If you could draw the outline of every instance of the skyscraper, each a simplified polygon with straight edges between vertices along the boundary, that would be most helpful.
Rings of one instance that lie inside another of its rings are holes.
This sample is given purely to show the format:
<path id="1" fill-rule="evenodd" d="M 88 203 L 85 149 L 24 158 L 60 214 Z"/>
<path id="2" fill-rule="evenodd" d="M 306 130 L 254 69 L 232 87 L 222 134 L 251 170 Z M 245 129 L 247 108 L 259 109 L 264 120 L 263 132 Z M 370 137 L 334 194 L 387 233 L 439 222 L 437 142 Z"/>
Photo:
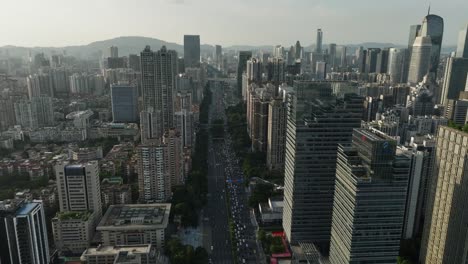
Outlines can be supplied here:
<path id="1" fill-rule="evenodd" d="M 333 205 L 333 217 L 331 235 L 330 262 L 334 264 L 363 263 L 396 263 L 399 252 L 405 209 L 409 171 L 409 159 L 402 155 L 396 155 L 396 141 L 383 133 L 365 129 L 354 129 L 352 144 L 341 144 L 338 148 L 335 197 Z"/>
<path id="2" fill-rule="evenodd" d="M 222 51 L 222 46 L 220 45 L 216 45 L 215 48 L 215 52 L 214 57 L 216 65 L 219 71 L 220 70 L 222 69 L 223 60 Z"/>
<path id="3" fill-rule="evenodd" d="M 174 122 L 175 124 L 175 128 L 180 132 L 182 141 L 182 147 L 192 147 L 194 139 L 194 114 L 192 108 L 192 94 L 190 90 L 178 90 L 176 95 L 175 102 L 175 118 Z"/>
<path id="4" fill-rule="evenodd" d="M 58 190 L 60 212 L 64 212 L 73 211 L 77 212 L 84 211 L 94 211 L 98 217 L 102 216 L 99 170 L 99 165 L 97 161 L 88 161 L 90 162 L 78 163 L 61 162 L 54 166 Z"/>
<path id="5" fill-rule="evenodd" d="M 27 86 L 29 99 L 43 95 L 44 96 L 54 97 L 53 80 L 50 74 L 36 74 L 32 75 L 27 76 Z"/>
<path id="6" fill-rule="evenodd" d="M 315 52 L 317 53 L 321 53 L 323 52 L 322 47 L 322 45 L 323 33 L 321 29 L 317 29 L 316 39 L 316 43 Z"/>
<path id="7" fill-rule="evenodd" d="M 238 58 L 237 77 L 237 83 L 238 95 L 241 96 L 242 94 L 242 75 L 246 70 L 246 64 L 248 60 L 252 57 L 252 52 L 250 51 L 239 51 Z"/>
<path id="8" fill-rule="evenodd" d="M 443 37 L 444 23 L 442 17 L 432 14 L 428 14 L 424 19 L 420 31 L 419 36 L 425 37 L 429 37 L 432 45 L 430 56 L 429 72 L 434 74 L 435 77 L 436 75 L 439 64 L 442 41 Z"/>
<path id="9" fill-rule="evenodd" d="M 50 262 L 49 253 L 49 246 L 47 236 L 46 222 L 44 209 L 42 201 L 35 200 L 31 202 L 16 199 L 12 200 L 0 201 L 0 263 L 17 264 L 46 264 Z"/>
<path id="10" fill-rule="evenodd" d="M 390 48 L 389 52 L 388 65 L 387 73 L 390 75 L 390 79 L 393 84 L 402 83 L 403 83 L 403 74 L 405 59 L 407 49 L 404 49 Z"/>
<path id="11" fill-rule="evenodd" d="M 182 140 L 180 132 L 175 129 L 171 129 L 166 131 L 163 138 L 163 142 L 167 150 L 167 156 L 165 160 L 166 166 L 168 171 L 167 172 L 170 178 L 170 186 L 174 186 L 183 185 L 185 182 L 183 160 L 183 151 Z"/>
<path id="12" fill-rule="evenodd" d="M 316 64 L 316 79 L 319 80 L 325 80 L 326 78 L 326 73 L 327 63 L 323 61 L 318 61 Z"/>
<path id="13" fill-rule="evenodd" d="M 420 36 L 420 33 L 421 25 L 411 25 L 410 28 L 408 40 L 408 45 L 407 49 L 405 53 L 404 64 L 404 66 L 402 74 L 402 83 L 406 83 L 408 81 L 408 77 L 410 64 L 412 50 L 414 42 L 416 38 L 416 37 Z"/>
<path id="14" fill-rule="evenodd" d="M 378 56 L 381 51 L 381 49 L 379 48 L 369 48 L 368 50 L 367 48 L 365 67 L 365 72 L 368 73 L 372 73 L 376 72 L 377 64 L 377 60 Z"/>
<path id="15" fill-rule="evenodd" d="M 330 82 L 294 81 L 294 91 L 287 96 L 287 116 L 284 201 L 283 218 L 283 227 L 289 242 L 294 243 L 305 241 L 314 243 L 326 254 L 329 246 L 335 181 L 336 161 L 338 144 L 350 142 L 353 129 L 360 127 L 363 108 L 363 98 L 349 95 L 342 99 L 338 99 L 333 96 Z"/>
<path id="16" fill-rule="evenodd" d="M 136 153 L 137 153 L 138 182 L 140 199 L 141 202 L 162 202 L 168 200 L 171 195 L 171 178 L 167 168 L 168 162 L 166 162 L 167 152 L 167 148 L 163 145 L 156 142 L 150 142 L 138 146 Z"/>
<path id="17" fill-rule="evenodd" d="M 60 212 L 52 219 L 52 225 L 55 245 L 59 251 L 66 251 L 75 254 L 81 254 L 91 243 L 95 229 L 102 215 L 102 210 L 99 171 L 99 165 L 97 161 L 75 163 L 65 162 L 58 162 L 54 167 L 58 191 L 59 203 Z"/>
<path id="18" fill-rule="evenodd" d="M 461 58 L 468 58 L 468 24 L 464 29 L 460 31 L 457 46 L 456 57 Z"/>
<path id="19" fill-rule="evenodd" d="M 184 35 L 184 64 L 186 68 L 197 67 L 201 66 L 200 65 L 200 36 L 198 35 Z"/>
<path id="20" fill-rule="evenodd" d="M 302 47 L 299 41 L 298 39 L 295 45 L 294 52 L 295 50 L 295 55 L 294 55 L 296 60 L 301 59 L 302 49 Z"/>
<path id="21" fill-rule="evenodd" d="M 165 131 L 173 127 L 174 110 L 173 103 L 174 90 L 176 89 L 177 63 L 177 53 L 172 50 L 167 50 L 164 45 L 158 52 L 152 52 L 149 46 L 148 46 L 142 51 L 141 56 L 142 83 L 143 111 L 150 111 L 151 108 L 154 115 L 153 122 L 156 123 L 152 126 L 155 130 L 153 134 L 155 138 L 160 140 Z"/>
<path id="22" fill-rule="evenodd" d="M 14 102 L 14 107 L 16 122 L 19 126 L 20 125 L 25 128 L 34 129 L 47 126 L 54 126 L 54 118 L 53 111 L 52 98 L 45 96 L 39 96 L 34 98 L 31 100 L 21 100 L 15 103 Z"/>
<path id="23" fill-rule="evenodd" d="M 110 54 L 109 55 L 111 56 L 108 56 L 112 58 L 116 58 L 120 57 L 118 55 L 118 47 L 114 46 L 111 46 L 109 49 Z"/>
<path id="24" fill-rule="evenodd" d="M 328 58 L 328 64 L 331 68 L 335 68 L 336 62 L 337 51 L 337 47 L 335 43 L 331 43 L 330 45 L 329 43 Z"/>
<path id="25" fill-rule="evenodd" d="M 245 63 L 247 63 L 246 68 L 246 74 L 248 81 L 253 82 L 261 82 L 262 80 L 262 72 L 263 66 L 262 68 L 262 63 L 259 59 L 255 58 L 251 58 Z"/>
<path id="26" fill-rule="evenodd" d="M 137 72 L 140 72 L 141 68 L 140 56 L 139 56 L 135 54 L 130 54 L 128 60 L 128 68 L 130 68 Z"/>
<path id="27" fill-rule="evenodd" d="M 434 178 L 431 183 L 432 187 L 428 196 L 428 203 L 421 246 L 420 263 L 464 263 L 467 259 L 467 252 L 466 238 L 468 235 L 468 227 L 466 224 L 468 217 L 468 210 L 466 210 L 466 204 L 468 177 L 467 172 L 468 138 L 468 134 L 462 131 L 444 126 L 440 126 L 437 133 L 437 140 L 434 170 Z"/>
<path id="28" fill-rule="evenodd" d="M 138 111 L 138 91 L 136 86 L 128 84 L 111 84 L 111 94 L 112 110 L 113 122 L 137 122 L 139 114 Z"/>
<path id="29" fill-rule="evenodd" d="M 409 67 L 408 82 L 415 84 L 421 81 L 425 75 L 429 72 L 431 65 L 431 59 L 432 49 L 431 38 L 426 36 L 416 37 L 412 48 L 410 65 Z"/>
<path id="30" fill-rule="evenodd" d="M 384 48 L 379 52 L 377 56 L 376 67 L 376 72 L 379 73 L 387 73 L 389 54 L 389 50 L 388 48 Z"/>
<path id="31" fill-rule="evenodd" d="M 268 124 L 267 147 L 267 165 L 270 170 L 275 170 L 282 171 L 284 168 L 285 148 L 286 132 L 286 105 L 282 99 L 272 99 L 269 104 L 268 115 Z"/>
<path id="32" fill-rule="evenodd" d="M 408 41 L 408 48 L 410 51 L 413 46 L 414 42 L 416 38 L 416 37 L 420 36 L 421 25 L 411 25 L 410 28 L 409 36 Z"/>
<path id="33" fill-rule="evenodd" d="M 441 99 L 440 103 L 445 105 L 447 100 L 458 100 L 460 92 L 465 90 L 463 85 L 467 83 L 468 65 L 468 50 L 467 52 L 468 29 L 466 28 L 460 31 L 458 44 L 456 56 L 451 56 L 447 59 L 447 63 L 445 69 L 444 81 L 443 82 Z"/>

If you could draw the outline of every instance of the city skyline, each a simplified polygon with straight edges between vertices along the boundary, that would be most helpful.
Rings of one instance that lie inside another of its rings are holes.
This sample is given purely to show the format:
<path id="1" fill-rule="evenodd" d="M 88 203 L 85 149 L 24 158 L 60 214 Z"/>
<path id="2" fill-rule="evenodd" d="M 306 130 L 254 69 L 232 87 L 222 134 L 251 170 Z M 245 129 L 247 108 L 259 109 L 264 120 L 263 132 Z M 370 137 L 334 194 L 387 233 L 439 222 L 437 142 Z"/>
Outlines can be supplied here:
<path id="1" fill-rule="evenodd" d="M 267 45 L 281 44 L 285 45 L 298 39 L 307 46 L 315 42 L 315 30 L 321 27 L 324 33 L 323 43 L 337 43 L 348 44 L 379 41 L 396 44 L 406 43 L 409 29 L 408 25 L 419 24 L 427 13 L 429 1 L 416 1 L 408 2 L 401 0 L 386 4 L 365 0 L 359 3 L 343 4 L 336 1 L 311 1 L 296 0 L 293 4 L 277 0 L 272 4 L 264 0 L 258 0 L 252 3 L 244 1 L 234 2 L 206 0 L 198 3 L 192 0 L 165 0 L 155 1 L 141 0 L 139 5 L 125 3 L 121 1 L 101 1 L 97 3 L 86 0 L 78 6 L 72 6 L 57 0 L 47 0 L 48 5 L 29 0 L 3 3 L 5 10 L 15 10 L 26 5 L 30 8 L 22 10 L 23 23 L 10 23 L 18 18 L 16 12 L 8 12 L 0 18 L 0 22 L 10 26 L 0 29 L 2 36 L 0 46 L 10 45 L 30 47 L 59 47 L 73 45 L 84 45 L 95 41 L 122 36 L 144 36 L 157 38 L 170 42 L 183 43 L 183 34 L 196 34 L 201 36 L 201 44 L 214 44 L 219 43 L 225 46 L 246 44 L 253 45 Z M 461 0 L 450 0 L 451 3 L 437 4 L 432 3 L 431 12 L 446 18 L 443 46 L 455 45 L 458 33 L 466 24 L 463 11 L 468 8 L 468 3 Z M 111 3 L 113 12 L 103 12 Z M 171 27 L 157 26 L 169 22 L 173 23 Z M 131 13 L 138 13 L 138 19 L 132 19 Z M 356 16 L 356 12 L 364 12 L 366 16 Z M 90 9 L 86 2 L 90 2 L 95 8 Z M 311 30 L 304 30 L 304 25 L 309 25 Z M 218 4 L 222 9 L 216 8 Z"/>

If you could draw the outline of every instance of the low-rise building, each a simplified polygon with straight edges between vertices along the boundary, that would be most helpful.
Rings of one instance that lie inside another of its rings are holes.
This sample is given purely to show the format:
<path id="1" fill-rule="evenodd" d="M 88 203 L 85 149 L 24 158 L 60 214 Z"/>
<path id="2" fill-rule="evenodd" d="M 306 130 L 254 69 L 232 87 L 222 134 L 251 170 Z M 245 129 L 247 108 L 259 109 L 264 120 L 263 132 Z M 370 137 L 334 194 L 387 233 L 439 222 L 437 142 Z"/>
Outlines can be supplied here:
<path id="1" fill-rule="evenodd" d="M 153 204 L 137 204 L 115 205 L 111 205 L 103 217 L 96 230 L 101 233 L 102 242 L 104 246 L 117 245 L 132 245 L 151 244 L 158 249 L 164 248 L 165 234 L 165 230 L 168 226 L 171 204 L 161 203 L 155 203 Z"/>
<path id="2" fill-rule="evenodd" d="M 268 203 L 260 203 L 259 206 L 259 210 L 261 218 L 262 223 L 266 224 L 275 223 L 280 223 L 282 222 L 283 210 L 283 200 L 281 196 L 281 199 L 270 198 L 268 199 Z"/>
<path id="3" fill-rule="evenodd" d="M 87 264 L 114 264 L 118 263 L 127 264 L 156 264 L 157 252 L 152 245 L 148 244 L 149 245 L 121 246 L 102 246 L 94 247 L 86 249 L 83 253 L 81 257 L 82 263 Z"/>
<path id="4" fill-rule="evenodd" d="M 90 246 L 94 233 L 94 229 L 95 213 L 86 211 L 82 212 L 59 212 L 56 217 L 52 219 L 52 226 L 55 245 L 58 250 L 64 252 L 68 252 L 72 254 L 80 254 Z"/>

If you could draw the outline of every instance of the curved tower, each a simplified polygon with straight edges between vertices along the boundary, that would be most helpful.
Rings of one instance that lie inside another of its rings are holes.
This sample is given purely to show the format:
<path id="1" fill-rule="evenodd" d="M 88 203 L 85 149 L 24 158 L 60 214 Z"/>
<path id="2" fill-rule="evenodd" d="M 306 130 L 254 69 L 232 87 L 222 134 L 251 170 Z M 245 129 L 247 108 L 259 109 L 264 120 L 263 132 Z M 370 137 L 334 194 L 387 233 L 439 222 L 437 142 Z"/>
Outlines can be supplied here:
<path id="1" fill-rule="evenodd" d="M 443 18 L 437 15 L 432 14 L 428 14 L 424 19 L 421 28 L 419 36 L 426 37 L 430 37 L 431 39 L 432 46 L 430 64 L 429 72 L 436 74 L 439 62 L 442 42 L 443 35 L 444 23 Z"/>

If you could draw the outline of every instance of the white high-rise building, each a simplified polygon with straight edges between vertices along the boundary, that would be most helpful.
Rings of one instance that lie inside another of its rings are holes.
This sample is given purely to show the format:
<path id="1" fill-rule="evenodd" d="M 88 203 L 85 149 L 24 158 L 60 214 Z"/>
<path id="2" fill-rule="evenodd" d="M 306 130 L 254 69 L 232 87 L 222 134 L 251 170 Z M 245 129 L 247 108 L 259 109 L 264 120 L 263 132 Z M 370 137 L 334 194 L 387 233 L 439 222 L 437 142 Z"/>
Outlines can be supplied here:
<path id="1" fill-rule="evenodd" d="M 69 251 L 75 254 L 81 254 L 91 243 L 95 229 L 102 215 L 102 210 L 99 171 L 99 165 L 97 161 L 91 161 L 83 163 L 78 163 L 60 162 L 54 166 L 58 190 L 60 211 L 52 221 L 52 225 L 55 244 L 58 250 L 63 251 Z"/>
<path id="2" fill-rule="evenodd" d="M 168 200 L 171 195 L 171 178 L 167 168 L 168 163 L 165 162 L 165 157 L 167 157 L 167 148 L 163 145 L 157 144 L 157 142 L 147 142 L 146 144 L 140 145 L 137 149 L 138 175 L 139 193 L 140 195 L 139 200 L 143 202 L 162 202 Z"/>
<path id="3" fill-rule="evenodd" d="M 405 61 L 406 49 L 390 48 L 389 51 L 388 66 L 387 68 L 388 72 L 386 72 L 390 75 L 390 79 L 393 84 L 400 83 L 402 83 L 403 72 L 404 66 Z"/>
<path id="4" fill-rule="evenodd" d="M 55 171 L 58 190 L 60 212 L 72 211 L 94 211 L 99 218 L 102 214 L 100 189 L 99 168 L 98 161 L 90 161 L 85 163 L 79 163 L 75 164 L 66 162 L 61 162 L 55 165 Z"/>
<path id="5" fill-rule="evenodd" d="M 431 52 L 432 46 L 430 37 L 424 37 L 420 36 L 415 39 L 412 49 L 408 78 L 408 82 L 415 84 L 421 81 L 425 75 L 429 72 L 431 60 Z"/>

